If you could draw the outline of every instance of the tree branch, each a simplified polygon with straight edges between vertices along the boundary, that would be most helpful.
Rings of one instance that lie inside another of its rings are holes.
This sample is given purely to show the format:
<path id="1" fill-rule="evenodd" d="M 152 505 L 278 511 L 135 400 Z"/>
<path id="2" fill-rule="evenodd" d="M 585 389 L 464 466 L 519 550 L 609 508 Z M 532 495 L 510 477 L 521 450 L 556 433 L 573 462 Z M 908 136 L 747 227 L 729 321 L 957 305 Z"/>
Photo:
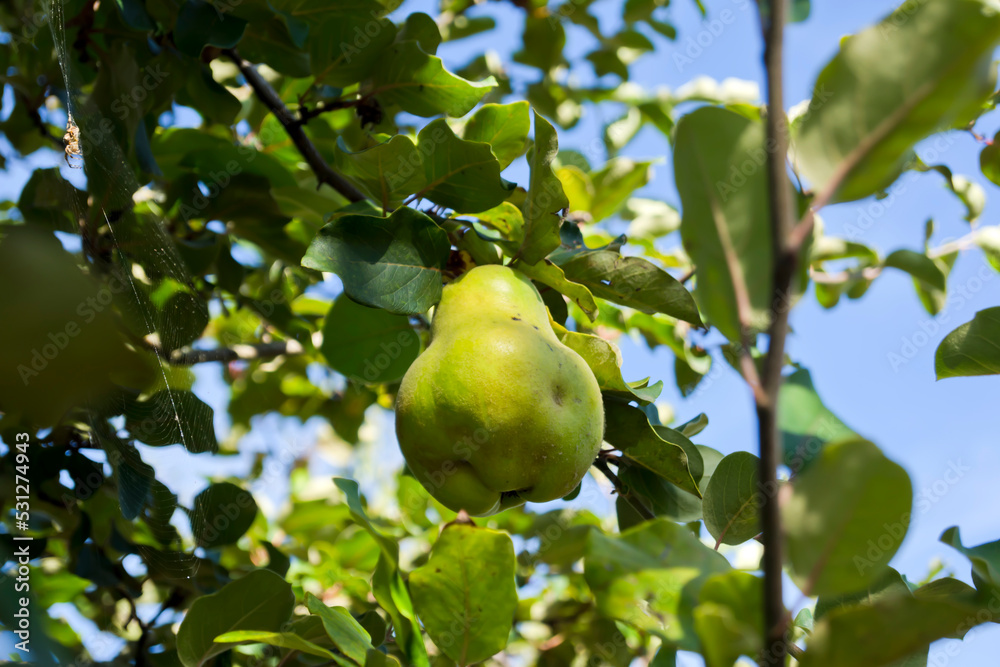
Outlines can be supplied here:
<path id="1" fill-rule="evenodd" d="M 759 0 L 765 44 L 764 55 L 768 92 L 767 117 L 768 164 L 773 266 L 772 299 L 772 318 L 768 333 L 769 343 L 761 377 L 764 397 L 758 397 L 756 408 L 758 417 L 760 453 L 759 484 L 769 492 L 762 493 L 761 522 L 763 545 L 765 644 L 758 663 L 763 667 L 784 666 L 787 649 L 784 638 L 787 623 L 782 594 L 783 550 L 777 488 L 777 467 L 779 463 L 777 419 L 777 398 L 781 383 L 790 308 L 785 299 L 795 274 L 802 245 L 812 229 L 813 216 L 808 214 L 803 222 L 794 227 L 794 211 L 787 173 L 788 131 L 783 98 L 783 42 L 787 5 L 786 0 Z M 765 5 L 770 11 L 765 18 Z"/>
<path id="2" fill-rule="evenodd" d="M 634 497 L 610 468 L 606 460 L 599 456 L 594 462 L 593 466 L 603 473 L 606 478 L 611 482 L 619 496 L 623 499 L 645 520 L 651 520 L 655 518 L 655 514 L 638 499 Z"/>
<path id="3" fill-rule="evenodd" d="M 304 158 L 316 175 L 320 183 L 328 184 L 352 202 L 364 201 L 367 197 L 342 175 L 334 171 L 325 161 L 273 88 L 254 68 L 252 64 L 242 58 L 235 49 L 226 49 L 222 52 L 235 63 L 248 83 L 263 103 L 272 111 Z"/>
<path id="4" fill-rule="evenodd" d="M 168 353 L 158 346 L 146 345 L 151 349 L 162 359 L 171 365 L 180 366 L 189 366 L 203 363 L 272 358 L 283 355 L 295 355 L 303 353 L 305 349 L 302 344 L 295 340 L 288 340 L 269 343 L 235 345 L 229 348 L 224 347 L 206 350 L 190 349 L 175 350 Z"/>

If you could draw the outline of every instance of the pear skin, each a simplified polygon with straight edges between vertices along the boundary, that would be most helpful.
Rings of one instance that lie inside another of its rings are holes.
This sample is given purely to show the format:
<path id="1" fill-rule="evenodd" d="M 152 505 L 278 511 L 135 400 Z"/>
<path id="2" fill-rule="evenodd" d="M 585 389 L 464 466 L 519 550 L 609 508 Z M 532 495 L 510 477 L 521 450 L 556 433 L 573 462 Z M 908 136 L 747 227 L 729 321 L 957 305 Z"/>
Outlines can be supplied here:
<path id="1" fill-rule="evenodd" d="M 478 266 L 445 287 L 432 324 L 430 346 L 410 367 L 402 381 L 396 401 L 396 433 L 403 454 L 413 474 L 437 500 L 454 511 L 465 509 L 470 515 L 483 516 L 528 502 L 545 502 L 565 496 L 576 487 L 597 455 L 603 438 L 604 414 L 600 389 L 594 375 L 582 357 L 559 341 L 550 326 L 547 311 L 534 285 L 523 275 L 502 265 Z"/>

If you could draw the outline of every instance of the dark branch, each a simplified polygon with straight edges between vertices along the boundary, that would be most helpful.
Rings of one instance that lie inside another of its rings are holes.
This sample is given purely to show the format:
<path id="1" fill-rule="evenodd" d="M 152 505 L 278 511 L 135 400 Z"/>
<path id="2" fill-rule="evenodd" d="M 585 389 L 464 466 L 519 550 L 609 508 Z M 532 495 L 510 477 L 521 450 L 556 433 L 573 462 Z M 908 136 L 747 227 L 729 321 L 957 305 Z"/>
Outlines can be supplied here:
<path id="1" fill-rule="evenodd" d="M 238 67 L 248 83 L 260 99 L 275 115 L 304 158 L 316 175 L 320 183 L 326 183 L 339 192 L 351 202 L 358 202 L 366 199 L 365 195 L 343 176 L 332 169 L 323 158 L 273 88 L 254 68 L 252 64 L 242 58 L 235 49 L 227 49 L 223 51 Z"/>
<path id="2" fill-rule="evenodd" d="M 169 353 L 156 346 L 149 346 L 159 357 L 171 365 L 182 366 L 188 366 L 203 363 L 272 358 L 283 355 L 295 355 L 303 353 L 306 349 L 298 341 L 289 340 L 270 343 L 238 345 L 228 348 L 224 347 L 206 350 L 191 349 L 175 350 Z"/>
<path id="3" fill-rule="evenodd" d="M 764 396 L 757 398 L 760 452 L 759 485 L 770 492 L 762 494 L 761 523 L 763 546 L 765 644 L 758 663 L 763 667 L 784 666 L 787 649 L 784 637 L 788 620 L 784 606 L 782 592 L 783 550 L 777 488 L 777 467 L 780 461 L 777 422 L 777 400 L 782 378 L 790 306 L 786 298 L 796 271 L 801 247 L 812 228 L 812 215 L 796 228 L 789 181 L 787 176 L 788 130 L 783 98 L 783 45 L 787 0 L 759 0 L 765 41 L 764 54 L 768 94 L 766 128 L 769 149 L 768 163 L 773 269 L 772 296 L 772 318 L 768 332 L 769 344 L 760 378 Z M 766 17 L 764 7 L 770 8 Z"/>
<path id="4" fill-rule="evenodd" d="M 616 474 L 611 470 L 607 462 L 604 458 L 598 457 L 592 465 L 600 470 L 613 485 L 618 495 L 623 499 L 645 520 L 650 520 L 655 518 L 655 514 L 648 508 L 636 497 L 631 492 L 620 480 Z"/>

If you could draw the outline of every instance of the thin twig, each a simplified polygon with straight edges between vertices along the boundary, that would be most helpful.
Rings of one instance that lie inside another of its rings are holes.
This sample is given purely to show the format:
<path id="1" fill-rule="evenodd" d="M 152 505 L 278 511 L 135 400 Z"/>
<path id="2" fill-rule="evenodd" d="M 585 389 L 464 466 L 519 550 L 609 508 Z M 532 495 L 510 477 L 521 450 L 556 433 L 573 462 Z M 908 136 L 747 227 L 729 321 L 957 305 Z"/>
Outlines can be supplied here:
<path id="1" fill-rule="evenodd" d="M 793 228 L 795 218 L 787 170 L 788 130 L 783 97 L 783 44 L 787 5 L 785 0 L 759 0 L 759 9 L 769 8 L 769 16 L 761 18 L 765 38 L 764 61 L 767 78 L 768 99 L 766 123 L 768 146 L 772 148 L 768 155 L 769 190 L 773 265 L 772 300 L 772 317 L 768 333 L 768 348 L 761 376 L 764 395 L 757 403 L 760 454 L 759 477 L 760 489 L 777 489 L 777 467 L 779 463 L 777 419 L 777 400 L 782 378 L 790 306 L 781 302 L 791 286 L 804 240 L 811 234 L 815 218 L 809 213 L 803 222 Z M 764 648 L 758 660 L 761 667 L 779 667 L 785 664 L 786 647 L 784 638 L 787 621 L 782 593 L 783 549 L 777 493 L 763 493 L 761 524 L 764 548 L 762 567 L 764 574 Z"/>
<path id="2" fill-rule="evenodd" d="M 222 51 L 237 65 L 247 82 L 264 104 L 272 111 L 315 174 L 320 184 L 325 183 L 332 187 L 353 203 L 367 199 L 364 194 L 342 175 L 334 171 L 323 158 L 273 88 L 254 68 L 252 64 L 242 58 L 235 49 L 226 49 Z"/>
<path id="3" fill-rule="evenodd" d="M 637 498 L 635 498 L 614 472 L 610 468 L 606 460 L 599 457 L 594 461 L 593 466 L 600 470 L 613 485 L 618 495 L 623 499 L 645 520 L 650 520 L 655 518 L 655 514 L 648 508 Z"/>
<path id="4" fill-rule="evenodd" d="M 235 345 L 231 348 L 223 347 L 206 350 L 190 349 L 175 350 L 169 353 L 157 346 L 145 345 L 156 353 L 159 357 L 171 365 L 178 366 L 189 366 L 203 363 L 222 362 L 271 358 L 283 355 L 293 355 L 302 354 L 305 350 L 302 344 L 295 340 L 289 340 L 270 343 Z"/>

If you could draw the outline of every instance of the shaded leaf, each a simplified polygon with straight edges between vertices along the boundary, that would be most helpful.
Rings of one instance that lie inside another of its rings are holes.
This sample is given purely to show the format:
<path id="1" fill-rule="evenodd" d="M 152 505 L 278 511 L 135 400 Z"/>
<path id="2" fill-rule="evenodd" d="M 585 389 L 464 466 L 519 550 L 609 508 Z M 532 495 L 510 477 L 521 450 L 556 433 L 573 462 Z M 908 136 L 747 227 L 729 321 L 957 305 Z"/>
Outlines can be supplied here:
<path id="1" fill-rule="evenodd" d="M 310 245 L 302 261 L 304 267 L 335 273 L 342 279 L 345 291 L 356 301 L 397 314 L 422 313 L 440 299 L 442 288 L 441 274 L 448 257 L 449 245 L 446 233 L 424 214 L 409 208 L 400 208 L 387 218 L 375 218 L 363 215 L 348 215 L 340 217 L 322 228 Z"/>
<path id="2" fill-rule="evenodd" d="M 313 594 L 307 592 L 305 601 L 307 607 L 311 613 L 319 615 L 322 620 L 325 630 L 336 647 L 346 656 L 355 663 L 361 665 L 365 663 L 367 653 L 372 647 L 369 635 L 345 607 L 328 607 Z"/>
<path id="3" fill-rule="evenodd" d="M 641 410 L 616 401 L 605 401 L 605 409 L 607 424 L 605 438 L 612 446 L 621 450 L 624 458 L 651 471 L 673 483 L 682 489 L 700 497 L 701 493 L 696 482 L 701 477 L 703 466 L 700 455 L 691 443 L 676 431 L 664 432 L 654 430 Z M 665 440 L 664 434 L 671 439 Z"/>
<path id="4" fill-rule="evenodd" d="M 204 548 L 212 548 L 235 543 L 251 526 L 257 514 L 258 508 L 251 494 L 233 483 L 223 482 L 212 484 L 196 496 L 191 515 L 191 528 L 195 541 Z"/>
<path id="5" fill-rule="evenodd" d="M 380 309 L 371 308 L 357 304 L 346 295 L 341 294 L 327 314 L 323 328 L 323 340 L 320 350 L 333 369 L 356 381 L 370 384 L 395 381 L 401 378 L 420 352 L 420 339 L 405 316 L 395 315 Z"/>
<path id="6" fill-rule="evenodd" d="M 822 595 L 846 593 L 863 589 L 883 574 L 888 563 L 899 547 L 907 531 L 912 505 L 912 487 L 908 476 L 902 468 L 882 455 L 874 444 L 860 439 L 849 439 L 827 444 L 814 462 L 791 482 L 791 493 L 781 507 L 792 580 L 807 594 Z M 777 490 L 763 489 L 771 494 Z"/>
<path id="7" fill-rule="evenodd" d="M 808 370 L 800 369 L 783 379 L 778 398 L 778 427 L 781 434 L 784 463 L 796 474 L 802 471 L 819 453 L 822 447 L 828 442 L 849 438 L 856 434 L 824 405 L 815 388 Z"/>
<path id="8" fill-rule="evenodd" d="M 796 162 L 817 192 L 837 186 L 837 201 L 856 200 L 883 190 L 898 177 L 914 143 L 933 133 L 949 127 L 963 127 L 980 114 L 983 103 L 993 91 L 994 79 L 991 63 L 993 48 L 1000 39 L 1000 13 L 991 2 L 980 0 L 930 0 L 914 5 L 905 4 L 881 22 L 843 41 L 840 52 L 824 69 L 817 80 L 808 115 L 804 118 L 796 143 Z M 860 107 L 866 110 L 860 118 L 856 112 Z"/>
<path id="9" fill-rule="evenodd" d="M 707 319 L 733 342 L 741 340 L 738 303 L 744 300 L 750 326 L 759 331 L 765 330 L 770 320 L 772 259 L 765 142 L 763 125 L 731 111 L 715 107 L 704 107 L 681 118 L 677 125 L 674 158 L 674 169 L 683 209 L 681 232 L 684 246 L 698 268 L 695 296 Z"/>

